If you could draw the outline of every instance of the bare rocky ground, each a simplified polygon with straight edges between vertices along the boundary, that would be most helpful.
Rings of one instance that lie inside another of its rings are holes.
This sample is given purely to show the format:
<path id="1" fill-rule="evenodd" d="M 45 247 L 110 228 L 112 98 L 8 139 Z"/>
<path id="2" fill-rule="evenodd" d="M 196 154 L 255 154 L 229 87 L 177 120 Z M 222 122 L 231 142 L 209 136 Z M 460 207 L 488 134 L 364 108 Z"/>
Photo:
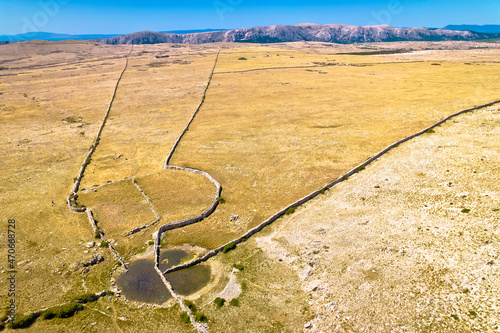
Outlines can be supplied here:
<path id="1" fill-rule="evenodd" d="M 500 113 L 497 107 L 464 115 L 441 126 L 437 130 L 400 146 L 352 178 L 329 191 L 326 195 L 310 203 L 272 227 L 266 234 L 256 239 L 258 245 L 270 259 L 293 270 L 302 281 L 301 286 L 315 315 L 313 320 L 305 324 L 304 330 L 312 332 L 493 332 L 499 330 L 500 246 L 500 167 Z"/>

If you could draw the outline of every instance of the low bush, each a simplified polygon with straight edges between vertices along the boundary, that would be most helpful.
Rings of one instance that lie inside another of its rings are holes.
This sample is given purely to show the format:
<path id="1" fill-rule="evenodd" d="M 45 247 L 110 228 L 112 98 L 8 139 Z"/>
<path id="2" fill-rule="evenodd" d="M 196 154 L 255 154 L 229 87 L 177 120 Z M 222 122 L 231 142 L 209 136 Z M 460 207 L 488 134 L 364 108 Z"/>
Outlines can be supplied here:
<path id="1" fill-rule="evenodd" d="M 226 200 L 224 198 L 220 197 L 217 199 L 220 204 L 222 204 L 226 203 Z"/>
<path id="2" fill-rule="evenodd" d="M 226 253 L 236 248 L 236 244 L 234 242 L 230 242 L 230 243 L 224 246 L 222 250 L 223 253 Z"/>
<path id="3" fill-rule="evenodd" d="M 16 316 L 14 320 L 10 325 L 11 328 L 16 329 L 23 328 L 27 328 L 31 326 L 36 320 L 40 315 L 38 312 L 34 312 L 36 313 L 31 313 L 26 315 L 18 316 Z"/>
<path id="4" fill-rule="evenodd" d="M 105 248 L 109 246 L 109 242 L 105 241 L 101 241 L 103 242 L 100 242 L 99 246 L 102 248 Z"/>
<path id="5" fill-rule="evenodd" d="M 182 312 L 180 315 L 181 321 L 184 323 L 188 323 L 190 322 L 190 318 L 188 314 L 186 313 L 188 312 Z"/>
<path id="6" fill-rule="evenodd" d="M 290 215 L 294 213 L 296 211 L 297 207 L 291 207 L 287 209 L 285 213 L 285 215 Z"/>
<path id="7" fill-rule="evenodd" d="M 238 269 L 238 270 L 242 271 L 244 270 L 244 266 L 240 264 L 234 264 L 234 268 Z"/>
<path id="8" fill-rule="evenodd" d="M 83 310 L 83 305 L 73 302 L 70 303 L 53 307 L 43 311 L 42 316 L 41 314 L 42 319 L 47 320 L 55 318 L 69 318 L 73 316 L 76 312 Z"/>
<path id="9" fill-rule="evenodd" d="M 98 297 L 93 293 L 85 293 L 74 297 L 72 301 L 78 303 L 83 303 L 83 304 L 97 301 L 98 299 Z"/>
<path id="10" fill-rule="evenodd" d="M 196 313 L 197 310 L 195 305 L 192 301 L 186 300 L 184 301 L 186 302 L 184 302 L 187 307 L 194 313 Z"/>
<path id="11" fill-rule="evenodd" d="M 197 322 L 201 322 L 206 323 L 208 322 L 208 318 L 204 315 L 200 313 L 198 313 L 195 315 L 195 319 Z"/>
<path id="12" fill-rule="evenodd" d="M 239 300 L 237 299 L 232 299 L 229 304 L 232 306 L 239 306 Z"/>
<path id="13" fill-rule="evenodd" d="M 432 129 L 429 129 L 425 132 L 429 134 L 435 133 L 436 132 Z"/>
<path id="14" fill-rule="evenodd" d="M 225 303 L 225 299 L 218 297 L 214 300 L 215 305 L 216 303 L 217 308 L 221 308 L 224 304 Z"/>
<path id="15" fill-rule="evenodd" d="M 246 60 L 248 59 L 244 57 L 240 57 L 240 58 L 237 59 L 239 60 Z"/>

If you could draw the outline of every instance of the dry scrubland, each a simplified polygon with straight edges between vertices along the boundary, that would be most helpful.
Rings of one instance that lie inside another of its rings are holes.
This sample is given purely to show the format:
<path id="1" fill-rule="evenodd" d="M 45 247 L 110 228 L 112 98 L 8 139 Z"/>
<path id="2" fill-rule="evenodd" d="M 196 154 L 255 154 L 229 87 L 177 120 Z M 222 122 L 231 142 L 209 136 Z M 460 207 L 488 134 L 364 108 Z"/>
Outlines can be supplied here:
<path id="1" fill-rule="evenodd" d="M 87 248 L 87 242 L 95 241 L 86 214 L 72 214 L 64 202 L 99 127 L 128 54 L 128 64 L 100 143 L 86 172 L 81 188 L 104 185 L 80 195 L 79 202 L 93 208 L 100 225 L 125 258 L 145 249 L 158 225 L 200 213 L 213 201 L 213 186 L 205 178 L 176 171 L 160 171 L 169 150 L 199 103 L 218 49 L 222 50 L 205 102 L 169 164 L 205 170 L 221 183 L 225 202 L 205 221 L 167 234 L 163 242 L 170 246 L 188 244 L 213 249 L 242 234 L 278 210 L 334 179 L 386 146 L 464 108 L 498 99 L 500 70 L 496 43 L 407 43 L 338 46 L 324 43 L 278 44 L 273 46 L 217 44 L 203 46 L 150 45 L 150 46 L 100 46 L 89 42 L 19 43 L 0 46 L 0 200 L 4 219 L 15 218 L 17 222 L 18 314 L 66 302 L 77 294 L 110 289 L 110 278 L 117 266 L 107 248 Z M 491 239 L 481 230 L 494 228 L 492 211 L 486 204 L 494 199 L 493 182 L 486 182 L 496 171 L 481 170 L 487 162 L 473 160 L 477 174 L 460 172 L 467 165 L 456 156 L 496 157 L 484 148 L 495 143 L 492 124 L 483 126 L 479 115 L 464 124 L 449 123 L 437 132 L 395 150 L 385 159 L 329 193 L 327 199 L 321 199 L 272 227 L 273 239 L 258 238 L 212 260 L 223 268 L 214 275 L 211 287 L 194 300 L 208 317 L 212 331 L 301 331 L 305 323 L 313 319 L 313 329 L 331 330 L 329 323 L 341 330 L 384 330 L 405 325 L 409 330 L 462 329 L 472 319 L 478 328 L 495 326 L 486 319 L 479 305 L 492 308 L 480 298 L 492 292 L 495 264 L 485 266 L 486 247 L 494 251 L 495 242 L 478 246 Z M 105 297 L 69 320 L 37 321 L 27 332 L 63 332 L 71 330 L 140 332 L 144 331 L 191 332 L 191 326 L 179 323 L 179 306 L 149 307 Z M 241 263 L 246 268 L 234 274 L 243 290 L 239 306 L 226 306 L 217 310 L 211 302 L 227 283 L 234 263 Z M 115 182 L 133 176 L 149 198 L 162 220 L 158 224 L 130 237 L 121 234 L 137 226 L 152 222 L 156 216 L 131 180 Z M 336 53 L 412 48 L 423 51 L 393 55 L 341 55 Z M 82 274 L 80 264 L 100 252 L 106 260 Z M 400 172 L 375 169 L 386 162 L 397 171 L 395 160 L 407 158 Z M 446 254 L 453 246 L 467 244 L 466 251 Z M 491 127 L 490 138 L 481 143 L 481 133 Z M 489 185 L 489 197 L 473 195 Z M 371 215 L 359 225 L 356 218 L 360 213 Z M 304 282 L 304 269 L 311 267 L 313 274 Z M 466 197 L 453 197 L 461 184 Z M 407 192 L 414 176 L 417 193 Z M 0 288 L 8 290 L 5 275 L 0 279 Z M 455 308 L 446 298 L 453 289 Z M 2 227 L 2 248 L 5 249 L 6 228 Z M 463 205 L 471 209 L 470 214 L 459 213 Z M 437 207 L 437 199 L 448 202 L 446 207 Z M 396 220 L 403 209 L 409 218 Z M 408 308 L 398 313 L 397 301 Z M 0 293 L 0 302 L 8 302 L 5 293 Z M 453 126 L 469 126 L 469 132 Z M 488 225 L 475 228 L 489 218 Z M 411 172 L 417 166 L 428 169 Z"/>

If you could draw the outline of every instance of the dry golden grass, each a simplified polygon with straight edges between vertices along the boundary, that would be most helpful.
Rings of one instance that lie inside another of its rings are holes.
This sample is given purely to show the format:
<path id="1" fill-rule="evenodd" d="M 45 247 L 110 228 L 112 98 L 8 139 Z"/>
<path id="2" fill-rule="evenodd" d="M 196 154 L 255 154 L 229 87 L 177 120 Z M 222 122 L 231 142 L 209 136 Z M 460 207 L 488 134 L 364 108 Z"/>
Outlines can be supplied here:
<path id="1" fill-rule="evenodd" d="M 117 236 L 125 233 L 133 229 L 147 224 L 155 220 L 155 216 L 141 192 L 136 188 L 131 179 L 104 186 L 89 192 L 80 194 L 78 199 L 78 203 L 91 208 L 98 225 L 105 233 L 106 238 L 114 239 Z"/>
<path id="2" fill-rule="evenodd" d="M 160 170 L 171 147 L 184 128 L 199 103 L 214 61 L 214 55 L 196 55 L 155 59 L 152 53 L 140 54 L 130 58 L 128 68 L 124 75 L 99 146 L 94 155 L 94 159 L 83 180 L 82 185 L 87 188 L 95 184 L 102 184 L 109 180 L 114 181 L 128 177 L 148 174 Z"/>
<path id="3" fill-rule="evenodd" d="M 397 140 L 414 133 L 454 112 L 498 99 L 500 65 L 471 66 L 459 63 L 443 63 L 438 66 L 428 62 L 417 63 L 375 64 L 366 67 L 348 66 L 330 66 L 319 69 L 322 73 L 308 69 L 289 69 L 215 75 L 204 105 L 170 162 L 174 165 L 188 166 L 207 171 L 221 183 L 226 203 L 206 221 L 179 231 L 169 232 L 169 241 L 176 243 L 194 243 L 207 247 L 217 247 L 243 233 L 280 209 L 329 182 Z M 235 55 L 223 55 L 216 72 L 230 68 L 234 70 L 240 62 Z M 379 61 L 379 57 L 357 56 L 344 56 L 344 61 L 349 63 Z M 228 222 L 233 212 L 241 217 L 237 222 Z M 237 54 L 252 59 L 246 49 Z"/>
<path id="4" fill-rule="evenodd" d="M 148 196 L 157 212 L 161 218 L 161 224 L 175 221 L 198 215 L 211 205 L 215 197 L 215 188 L 213 184 L 204 177 L 200 175 L 180 171 L 170 170 L 164 170 L 155 174 L 136 178 L 137 182 Z"/>
<path id="5" fill-rule="evenodd" d="M 94 252 L 88 253 L 85 243 L 94 239 L 86 216 L 69 212 L 66 202 L 66 197 L 71 188 L 72 182 L 86 154 L 107 105 L 124 59 L 117 60 L 116 65 L 100 66 L 98 73 L 82 69 L 78 71 L 65 71 L 66 56 L 71 59 L 85 56 L 79 50 L 91 51 L 92 47 L 88 45 L 55 44 L 65 53 L 55 53 L 49 56 L 54 49 L 52 45 L 21 45 L 22 52 L 16 49 L 16 44 L 2 47 L 2 61 L 9 59 L 28 58 L 6 63 L 2 65 L 13 69 L 2 70 L 0 84 L 1 99 L 0 114 L 0 151 L 3 157 L 0 163 L 0 198 L 3 219 L 14 218 L 17 222 L 17 262 L 24 263 L 18 266 L 16 299 L 19 313 L 59 304 L 84 291 L 98 291 L 106 288 L 108 283 L 104 277 L 112 266 L 111 255 L 106 251 L 101 251 L 107 260 L 85 276 L 69 269 L 74 262 L 87 260 Z M 66 123 L 61 120 L 71 116 L 82 116 L 82 123 Z M 52 55 L 59 58 L 60 65 L 49 65 Z M 0 287 L 7 291 L 5 275 L 1 276 Z M 8 294 L 0 292 L 0 301 L 6 305 Z M 3 240 L 6 232 L 5 224 L 1 229 Z M 6 262 L 2 261 L 0 270 L 6 270 Z M 121 48 L 115 48 L 115 56 L 119 56 Z M 81 284 L 89 281 L 88 290 Z"/>

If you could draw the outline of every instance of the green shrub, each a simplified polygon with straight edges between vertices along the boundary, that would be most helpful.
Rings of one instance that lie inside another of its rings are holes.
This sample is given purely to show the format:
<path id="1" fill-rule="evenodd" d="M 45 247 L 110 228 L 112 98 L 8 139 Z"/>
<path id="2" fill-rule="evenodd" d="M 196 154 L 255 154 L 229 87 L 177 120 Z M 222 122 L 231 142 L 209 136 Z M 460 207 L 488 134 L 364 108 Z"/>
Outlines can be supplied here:
<path id="1" fill-rule="evenodd" d="M 192 301 L 186 300 L 184 302 L 187 307 L 194 313 L 198 312 L 197 311 L 195 304 Z"/>
<path id="2" fill-rule="evenodd" d="M 148 245 L 151 245 L 149 246 L 154 245 L 154 241 L 152 240 L 151 239 L 148 243 Z"/>
<path id="3" fill-rule="evenodd" d="M 361 171 L 365 170 L 366 167 L 365 166 L 361 166 L 357 168 L 357 172 L 361 172 Z"/>
<path id="4" fill-rule="evenodd" d="M 237 299 L 232 299 L 229 304 L 232 306 L 239 306 L 239 300 Z"/>
<path id="5" fill-rule="evenodd" d="M 99 246 L 102 248 L 105 248 L 109 246 L 109 242 L 107 241 L 104 241 L 100 242 Z"/>
<path id="6" fill-rule="evenodd" d="M 287 209 L 285 213 L 285 215 L 290 215 L 294 213 L 296 211 L 297 207 L 291 207 Z"/>
<path id="7" fill-rule="evenodd" d="M 431 134 L 435 133 L 436 132 L 432 129 L 428 129 L 426 132 L 426 133 Z"/>
<path id="8" fill-rule="evenodd" d="M 95 232 L 95 237 L 96 239 L 100 239 L 101 235 L 101 232 L 99 228 L 97 228 Z"/>
<path id="9" fill-rule="evenodd" d="M 20 316 L 16 316 L 14 320 L 11 324 L 11 328 L 16 329 L 23 328 L 27 328 L 31 326 L 36 320 L 40 315 L 38 312 L 34 312 L 36 313 L 31 313 L 26 315 Z"/>
<path id="10" fill-rule="evenodd" d="M 235 249 L 236 248 L 236 244 L 234 242 L 230 242 L 230 243 L 224 246 L 222 250 L 223 253 L 226 253 L 230 251 Z"/>
<path id="11" fill-rule="evenodd" d="M 201 322 L 206 323 L 208 322 L 208 318 L 204 315 L 200 313 L 196 313 L 198 314 L 195 314 L 195 319 L 197 322 Z"/>
<path id="12" fill-rule="evenodd" d="M 221 308 L 224 304 L 225 303 L 225 299 L 218 297 L 214 300 L 215 305 L 216 303 L 217 308 Z"/>
<path id="13" fill-rule="evenodd" d="M 328 187 L 325 187 L 321 189 L 320 192 L 322 194 L 326 193 L 329 189 Z"/>
<path id="14" fill-rule="evenodd" d="M 98 299 L 98 297 L 93 293 L 85 293 L 74 297 L 72 301 L 78 303 L 83 303 L 83 304 L 97 301 Z"/>
<path id="15" fill-rule="evenodd" d="M 190 318 L 188 314 L 186 313 L 188 312 L 182 312 L 180 315 L 181 321 L 184 323 L 188 323 L 190 322 Z"/>
<path id="16" fill-rule="evenodd" d="M 49 320 L 47 319 L 58 318 L 67 318 L 71 317 L 77 312 L 83 310 L 83 305 L 73 302 L 70 303 L 53 307 L 43 311 L 42 315 L 42 319 Z"/>
<path id="17" fill-rule="evenodd" d="M 240 264 L 234 264 L 234 268 L 238 269 L 238 270 L 242 271 L 244 270 L 244 266 Z"/>
<path id="18" fill-rule="evenodd" d="M 220 197 L 217 199 L 220 204 L 222 204 L 226 203 L 226 200 L 224 198 Z"/>
<path id="19" fill-rule="evenodd" d="M 464 208 L 460 211 L 463 213 L 468 213 L 472 210 L 465 208 Z"/>
<path id="20" fill-rule="evenodd" d="M 237 59 L 239 60 L 246 60 L 248 59 L 244 57 L 240 57 L 240 58 Z"/>

